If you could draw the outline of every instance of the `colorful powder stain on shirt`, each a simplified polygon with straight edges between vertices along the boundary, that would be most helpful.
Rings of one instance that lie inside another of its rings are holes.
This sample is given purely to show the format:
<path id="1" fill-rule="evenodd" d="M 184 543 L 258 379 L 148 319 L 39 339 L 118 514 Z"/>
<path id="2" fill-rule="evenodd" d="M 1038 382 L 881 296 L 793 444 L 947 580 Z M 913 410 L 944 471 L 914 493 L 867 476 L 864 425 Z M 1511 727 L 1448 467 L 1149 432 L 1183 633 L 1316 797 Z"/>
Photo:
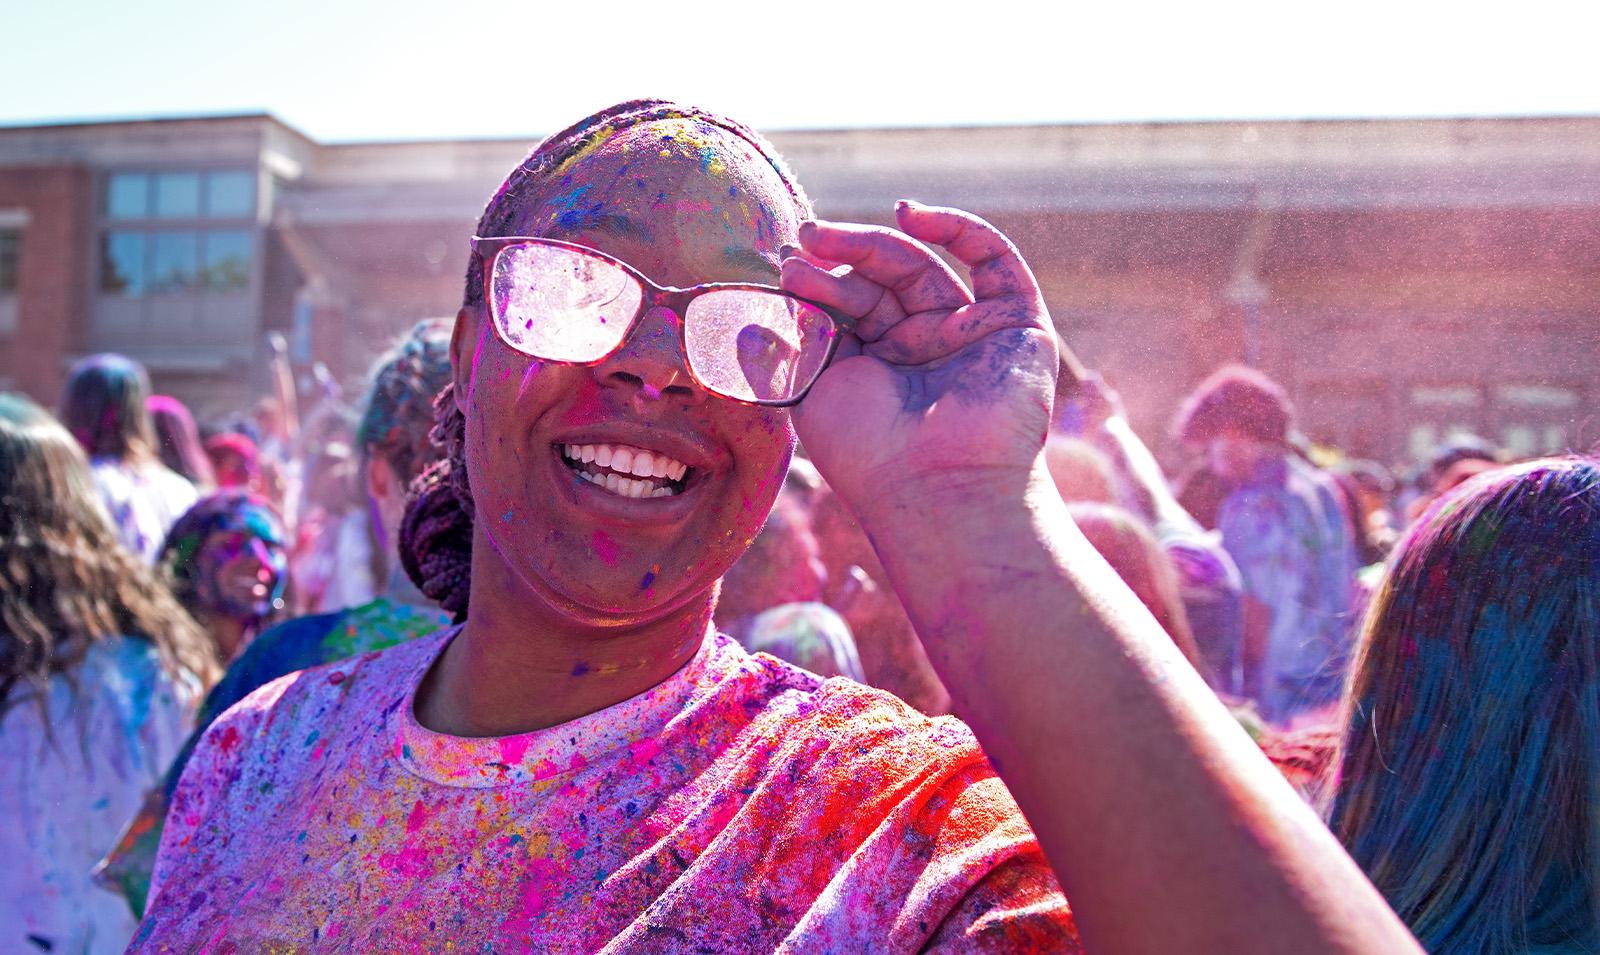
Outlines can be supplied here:
<path id="1" fill-rule="evenodd" d="M 203 732 L 229 708 L 260 687 L 284 675 L 405 642 L 441 629 L 449 623 L 449 616 L 436 608 L 424 608 L 380 597 L 361 605 L 335 612 L 289 619 L 262 633 L 230 667 L 202 703 L 195 730 L 171 764 L 162 787 L 153 792 L 109 852 L 96 879 L 125 898 L 133 912 L 143 913 L 171 796 Z M 241 740 L 237 729 L 224 725 L 212 743 L 225 753 L 233 753 Z M 328 744 L 318 728 L 304 738 L 308 758 L 321 758 Z M 337 686 L 346 673 L 335 669 L 326 676 Z"/>
<path id="2" fill-rule="evenodd" d="M 988 951 L 1080 951 L 1071 914 L 1032 834 L 967 727 L 952 718 L 927 719 L 886 694 L 845 680 L 824 680 L 712 634 L 686 668 L 642 695 L 564 725 L 511 738 L 467 739 L 429 732 L 412 715 L 416 688 L 453 631 L 275 681 L 224 715 L 201 743 L 175 796 L 157 868 L 154 902 L 131 950 L 174 951 L 196 948 L 445 951 L 658 952 L 715 951 L 919 951 L 925 947 Z M 295 758 L 312 728 L 329 743 L 321 761 Z M 228 727 L 248 741 L 230 754 L 215 743 Z"/>

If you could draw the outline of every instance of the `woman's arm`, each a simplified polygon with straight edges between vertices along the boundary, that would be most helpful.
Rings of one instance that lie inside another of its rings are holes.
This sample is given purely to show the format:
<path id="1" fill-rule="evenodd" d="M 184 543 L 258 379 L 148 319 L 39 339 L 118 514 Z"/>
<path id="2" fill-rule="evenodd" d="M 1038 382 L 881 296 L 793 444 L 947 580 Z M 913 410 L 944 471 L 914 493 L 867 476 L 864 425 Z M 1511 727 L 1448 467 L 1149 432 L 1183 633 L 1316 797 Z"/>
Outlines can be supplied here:
<path id="1" fill-rule="evenodd" d="M 1030 272 L 1003 235 L 967 213 L 901 205 L 898 225 L 916 239 L 943 246 L 972 270 L 972 292 L 923 246 L 892 230 L 819 224 L 802 229 L 803 254 L 784 263 L 785 286 L 859 316 L 858 335 L 796 413 L 796 427 L 819 469 L 861 519 L 939 674 L 1029 820 L 1071 901 L 1086 943 L 1098 952 L 1418 952 L 1407 931 L 1314 815 L 1263 757 L 1138 602 L 1072 524 L 1040 461 L 1058 364 L 1054 333 Z"/>

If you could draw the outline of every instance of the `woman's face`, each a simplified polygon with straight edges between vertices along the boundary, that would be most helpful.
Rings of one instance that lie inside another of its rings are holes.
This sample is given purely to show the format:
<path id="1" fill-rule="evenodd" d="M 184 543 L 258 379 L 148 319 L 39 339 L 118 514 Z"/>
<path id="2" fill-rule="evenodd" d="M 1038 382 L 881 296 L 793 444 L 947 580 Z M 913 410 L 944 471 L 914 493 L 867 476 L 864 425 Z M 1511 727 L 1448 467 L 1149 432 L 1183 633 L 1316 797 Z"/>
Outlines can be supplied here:
<path id="1" fill-rule="evenodd" d="M 786 411 L 743 404 L 705 392 L 687 373 L 674 314 L 658 308 L 641 316 L 624 345 L 603 363 L 589 367 L 534 361 L 502 344 L 482 306 L 462 310 L 453 344 L 458 400 L 467 420 L 466 457 L 479 528 L 501 566 L 474 568 L 474 573 L 501 573 L 566 617 L 601 627 L 646 622 L 700 599 L 759 531 L 785 474 L 793 440 Z M 743 139 L 697 121 L 675 120 L 635 126 L 604 139 L 559 170 L 537 198 L 492 227 L 495 234 L 543 236 L 579 243 L 618 257 L 661 285 L 686 287 L 715 281 L 777 283 L 780 245 L 794 243 L 800 215 L 777 173 Z M 620 450 L 637 462 L 641 450 L 668 476 L 688 467 L 675 493 L 637 498 L 641 485 L 605 487 L 604 471 L 616 469 Z"/>

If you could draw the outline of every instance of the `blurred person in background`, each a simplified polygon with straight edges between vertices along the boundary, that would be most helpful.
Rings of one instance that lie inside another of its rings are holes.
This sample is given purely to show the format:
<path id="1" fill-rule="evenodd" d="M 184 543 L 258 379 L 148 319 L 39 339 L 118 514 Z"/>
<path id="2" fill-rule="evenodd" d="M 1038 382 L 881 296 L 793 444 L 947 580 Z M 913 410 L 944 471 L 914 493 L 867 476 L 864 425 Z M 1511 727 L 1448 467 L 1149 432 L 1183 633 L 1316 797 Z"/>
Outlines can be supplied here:
<path id="1" fill-rule="evenodd" d="M 151 389 L 145 368 L 127 357 L 101 353 L 78 361 L 69 373 L 60 402 L 59 418 L 88 454 L 92 477 L 123 544 L 147 561 L 153 561 L 169 528 L 199 497 L 194 485 L 161 462 L 151 417 L 146 405 Z"/>
<path id="2" fill-rule="evenodd" d="M 811 497 L 810 513 L 813 531 L 826 572 L 823 602 L 843 617 L 854 642 L 866 684 L 886 690 L 926 715 L 935 716 L 951 713 L 951 696 L 935 671 L 864 530 L 841 499 L 824 484 Z"/>
<path id="3" fill-rule="evenodd" d="M 839 613 L 822 602 L 828 574 L 811 522 L 810 505 L 820 492 L 819 482 L 810 481 L 816 470 L 808 461 L 796 458 L 765 523 L 748 548 L 722 578 L 714 619 L 719 629 L 753 652 L 765 652 L 822 676 L 846 676 L 865 683 L 865 677 L 849 625 Z"/>
<path id="4" fill-rule="evenodd" d="M 350 445 L 339 439 L 320 443 L 306 458 L 305 478 L 291 562 L 297 613 L 318 613 L 366 602 L 381 589 L 373 573 L 374 558 L 357 458 Z"/>
<path id="5" fill-rule="evenodd" d="M 449 622 L 449 616 L 418 590 L 399 561 L 397 544 L 410 486 L 441 453 L 431 440 L 435 397 L 450 380 L 449 322 L 435 319 L 418 324 L 375 362 L 355 432 L 359 448 L 358 466 L 364 503 L 357 526 L 337 534 L 335 576 L 349 574 L 363 580 L 381 582 L 376 594 L 369 592 L 335 610 L 286 620 L 263 633 L 232 667 L 207 699 L 202 718 L 215 716 L 259 686 L 290 672 L 383 648 L 435 630 Z"/>
<path id="6" fill-rule="evenodd" d="M 1209 468 L 1229 489 L 1217 516 L 1223 544 L 1241 572 L 1244 594 L 1242 662 L 1242 693 L 1258 702 L 1264 718 L 1281 724 L 1334 703 L 1343 687 L 1349 657 L 1357 566 L 1351 527 L 1330 479 L 1290 449 L 1292 409 L 1283 389 L 1258 371 L 1228 365 L 1200 384 L 1179 410 L 1175 432 L 1184 445 L 1205 451 Z"/>
<path id="7" fill-rule="evenodd" d="M 1395 479 L 1389 470 L 1375 461 L 1355 459 L 1342 462 L 1336 472 L 1344 477 L 1354 502 L 1353 517 L 1358 533 L 1358 560 L 1364 567 L 1382 563 L 1398 540 L 1399 532 L 1395 525 L 1393 498 L 1396 488 Z"/>
<path id="8" fill-rule="evenodd" d="M 204 450 L 212 466 L 218 490 L 240 490 L 259 495 L 264 494 L 265 486 L 260 470 L 258 454 L 255 443 L 247 434 L 234 431 L 224 431 L 206 438 L 203 443 Z"/>
<path id="9" fill-rule="evenodd" d="M 1593 458 L 1542 459 L 1478 475 L 1441 499 L 1411 528 L 1392 559 L 1366 619 L 1344 711 L 1344 728 L 1331 814 L 1332 829 L 1428 951 L 1465 955 L 1501 953 L 1573 954 L 1599 952 L 1600 796 L 1600 465 Z"/>
<path id="10" fill-rule="evenodd" d="M 395 550 L 410 483 L 440 456 L 430 437 L 434 422 L 434 398 L 450 379 L 448 321 L 431 320 L 418 324 L 375 362 L 356 430 L 366 502 L 359 534 L 371 540 L 338 556 L 340 570 L 367 580 L 384 580 L 383 592 L 333 611 L 287 619 L 265 630 L 233 661 L 202 703 L 194 731 L 160 787 L 125 831 L 102 865 L 101 881 L 123 895 L 135 912 L 142 915 L 170 798 L 191 753 L 207 727 L 226 710 L 258 688 L 285 674 L 391 646 L 432 632 L 450 623 L 450 616 L 426 598 L 405 574 Z"/>
<path id="11" fill-rule="evenodd" d="M 199 494 L 208 494 L 216 489 L 215 476 L 194 420 L 188 408 L 177 398 L 166 395 L 152 395 L 146 402 L 154 427 L 160 458 L 165 465 L 194 485 Z"/>
<path id="12" fill-rule="evenodd" d="M 1047 439 L 1045 448 L 1046 464 L 1063 501 L 1109 504 L 1116 502 L 1112 467 L 1108 457 L 1088 441 L 1053 431 Z"/>
<path id="13" fill-rule="evenodd" d="M 122 545 L 108 519 L 81 446 L 51 415 L 20 395 L 0 393 L 0 819 L 0 948 L 7 952 L 122 952 L 137 923 L 122 902 L 91 884 L 89 873 L 96 860 L 164 772 L 188 732 L 201 679 L 212 679 L 216 667 L 205 637 L 150 567 Z"/>
<path id="14" fill-rule="evenodd" d="M 1493 443 L 1476 434 L 1459 432 L 1452 434 L 1434 449 L 1426 462 L 1412 471 L 1404 486 L 1396 492 L 1395 511 L 1407 526 L 1421 516 L 1441 492 L 1438 484 L 1452 468 L 1463 462 L 1477 462 L 1483 464 L 1504 464 L 1503 454 Z M 1468 467 L 1471 473 L 1486 469 Z"/>
<path id="15" fill-rule="evenodd" d="M 1242 695 L 1243 596 L 1239 570 L 1221 542 L 1219 534 L 1204 527 L 1173 492 L 1153 454 L 1131 426 L 1119 396 L 1099 374 L 1084 367 L 1063 344 L 1062 380 L 1067 382 L 1058 397 L 1053 417 L 1056 429 L 1046 442 L 1046 461 L 1063 500 L 1112 503 L 1143 519 L 1177 573 L 1178 591 L 1198 656 L 1195 666 L 1215 691 L 1234 701 Z"/>
<path id="16" fill-rule="evenodd" d="M 1078 528 L 1151 613 L 1190 663 L 1203 675 L 1205 666 L 1191 631 L 1180 595 L 1177 570 L 1151 531 L 1135 514 L 1113 504 L 1068 501 L 1068 510 Z"/>
<path id="17" fill-rule="evenodd" d="M 288 576 L 284 528 L 272 505 L 264 499 L 238 490 L 224 490 L 201 499 L 176 521 L 159 551 L 158 562 L 171 583 L 175 595 L 209 635 L 218 658 L 227 664 L 284 608 L 284 592 Z"/>

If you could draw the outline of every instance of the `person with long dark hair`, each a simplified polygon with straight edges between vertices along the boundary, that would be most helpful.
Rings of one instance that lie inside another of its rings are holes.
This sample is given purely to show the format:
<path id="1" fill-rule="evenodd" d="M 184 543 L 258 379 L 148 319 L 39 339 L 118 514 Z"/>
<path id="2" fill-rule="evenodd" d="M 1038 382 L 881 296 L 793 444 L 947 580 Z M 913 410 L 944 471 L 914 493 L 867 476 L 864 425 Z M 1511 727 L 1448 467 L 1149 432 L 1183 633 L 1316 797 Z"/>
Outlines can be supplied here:
<path id="1" fill-rule="evenodd" d="M 171 395 L 152 395 L 146 400 L 161 461 L 171 470 L 187 480 L 203 495 L 216 489 L 215 474 L 191 412 L 183 402 Z"/>
<path id="2" fill-rule="evenodd" d="M 1015 248 L 990 224 L 961 211 L 900 203 L 894 229 L 814 221 L 806 195 L 764 138 L 726 117 L 657 100 L 619 104 L 545 140 L 506 180 L 479 221 L 451 346 L 453 381 L 436 404 L 445 459 L 426 475 L 401 530 L 407 569 L 461 624 L 380 652 L 276 680 L 240 702 L 208 729 L 175 793 L 138 950 L 210 946 L 503 951 L 1040 950 L 1355 953 L 1415 951 L 1407 933 L 1314 815 L 1262 757 L 1150 615 L 1073 526 L 1041 460 L 1061 355 L 1037 286 Z M 782 483 L 797 435 L 823 476 L 859 519 L 964 720 L 927 718 L 883 692 L 748 653 L 711 626 L 719 579 L 761 526 Z M 944 248 L 971 270 L 970 287 L 922 242 Z"/>
<path id="3" fill-rule="evenodd" d="M 50 415 L 22 396 L 0 393 L 0 818 L 0 859 L 0 949 L 7 951 L 121 952 L 136 925 L 122 901 L 91 884 L 89 870 L 151 786 L 157 784 L 187 733 L 200 679 L 212 677 L 216 666 L 197 627 L 148 566 L 121 545 L 101 504 L 85 456 L 74 438 Z"/>
<path id="4" fill-rule="evenodd" d="M 1370 605 L 1345 706 L 1345 725 L 1332 806 L 1332 829 L 1429 951 L 1462 955 L 1600 952 L 1600 816 L 1600 512 L 1600 464 L 1591 458 L 1540 459 L 1480 475 L 1434 503 L 1402 540 Z"/>
<path id="5" fill-rule="evenodd" d="M 169 528 L 199 497 L 194 485 L 161 462 L 154 427 L 146 402 L 151 392 L 148 376 L 142 365 L 124 356 L 109 353 L 90 356 L 74 364 L 64 387 L 58 412 L 60 420 L 87 453 L 94 482 L 123 544 L 152 564 Z"/>

